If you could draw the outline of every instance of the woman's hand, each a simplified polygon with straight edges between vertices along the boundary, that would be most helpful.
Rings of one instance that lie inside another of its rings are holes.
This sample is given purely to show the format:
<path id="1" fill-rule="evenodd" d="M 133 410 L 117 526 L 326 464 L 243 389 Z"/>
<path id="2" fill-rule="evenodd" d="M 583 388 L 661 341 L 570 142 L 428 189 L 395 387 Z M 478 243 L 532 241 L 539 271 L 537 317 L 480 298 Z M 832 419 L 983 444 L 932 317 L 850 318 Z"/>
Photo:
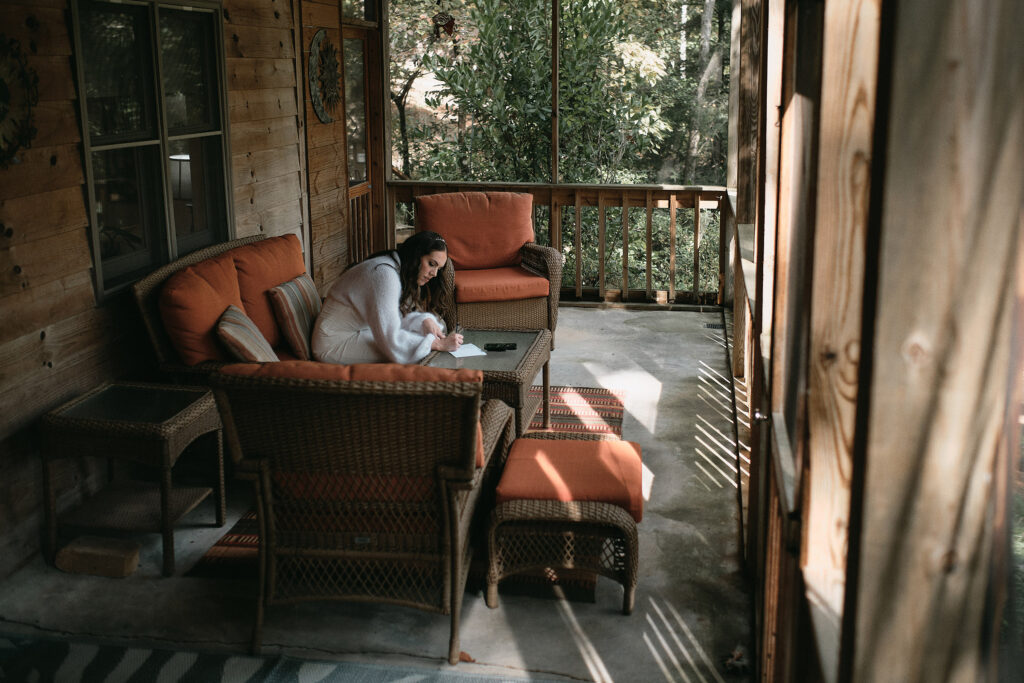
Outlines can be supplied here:
<path id="1" fill-rule="evenodd" d="M 449 352 L 457 350 L 463 344 L 463 335 L 458 333 L 454 333 L 446 336 L 439 336 L 432 342 L 431 349 L 439 351 L 449 351 Z"/>
<path id="2" fill-rule="evenodd" d="M 433 334 L 437 337 L 441 338 L 445 336 L 444 330 L 435 317 L 431 316 L 427 316 L 424 320 L 422 326 L 422 333 L 425 335 Z"/>

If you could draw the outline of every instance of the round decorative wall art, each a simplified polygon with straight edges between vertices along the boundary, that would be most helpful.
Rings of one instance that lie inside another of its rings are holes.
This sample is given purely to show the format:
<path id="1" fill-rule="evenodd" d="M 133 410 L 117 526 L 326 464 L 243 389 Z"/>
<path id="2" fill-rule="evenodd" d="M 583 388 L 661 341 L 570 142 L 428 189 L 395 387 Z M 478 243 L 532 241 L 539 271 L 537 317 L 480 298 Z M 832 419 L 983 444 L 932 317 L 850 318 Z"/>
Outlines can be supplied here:
<path id="1" fill-rule="evenodd" d="M 320 29 L 313 37 L 310 48 L 308 75 L 308 86 L 314 110 L 322 123 L 330 123 L 334 120 L 330 113 L 340 102 L 340 67 L 337 48 L 330 42 L 325 29 Z"/>
<path id="2" fill-rule="evenodd" d="M 20 149 L 29 147 L 37 132 L 32 121 L 32 109 L 38 102 L 38 74 L 28 66 L 25 55 L 18 41 L 0 33 L 0 168 L 7 168 L 12 162 L 17 163 L 16 153 Z"/>

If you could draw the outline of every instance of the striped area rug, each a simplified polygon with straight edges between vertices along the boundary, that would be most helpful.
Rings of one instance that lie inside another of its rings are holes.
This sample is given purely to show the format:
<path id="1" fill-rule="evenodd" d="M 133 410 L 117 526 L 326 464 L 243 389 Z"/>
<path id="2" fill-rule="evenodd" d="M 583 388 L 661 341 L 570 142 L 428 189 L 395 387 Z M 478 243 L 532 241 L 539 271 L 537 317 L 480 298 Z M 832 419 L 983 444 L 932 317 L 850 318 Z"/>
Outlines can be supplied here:
<path id="1" fill-rule="evenodd" d="M 625 391 L 590 387 L 550 386 L 550 407 L 551 427 L 549 431 L 575 433 L 593 433 L 610 434 L 621 437 L 625 396 Z M 542 415 L 539 409 L 528 429 L 532 431 L 542 431 Z M 533 386 L 530 394 L 535 397 L 540 395 L 542 390 L 541 386 Z"/>
<path id="2" fill-rule="evenodd" d="M 551 386 L 550 392 L 551 431 L 580 434 L 585 433 L 608 434 L 621 437 L 625 395 L 624 391 L 589 387 Z M 187 576 L 220 578 L 228 576 L 241 579 L 256 579 L 259 531 L 255 510 L 250 510 L 187 572 Z M 527 431 L 542 431 L 542 416 L 539 411 Z M 543 388 L 536 386 L 530 391 L 538 397 Z"/>
<path id="3" fill-rule="evenodd" d="M 401 681 L 424 683 L 491 683 L 508 680 L 504 677 L 404 666 L 387 666 L 364 663 L 308 660 L 279 656 L 249 656 L 221 653 L 142 648 L 51 639 L 0 635 L 0 681 L 12 683 L 281 683 L 390 683 Z"/>

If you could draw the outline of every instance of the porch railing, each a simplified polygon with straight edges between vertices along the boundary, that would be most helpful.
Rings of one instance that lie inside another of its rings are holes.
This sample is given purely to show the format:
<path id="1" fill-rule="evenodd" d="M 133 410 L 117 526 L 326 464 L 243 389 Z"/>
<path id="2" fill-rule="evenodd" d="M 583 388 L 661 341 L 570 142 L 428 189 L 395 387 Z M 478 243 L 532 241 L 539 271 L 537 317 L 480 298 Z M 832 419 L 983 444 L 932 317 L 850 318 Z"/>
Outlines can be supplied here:
<path id="1" fill-rule="evenodd" d="M 727 194 L 725 187 L 652 185 L 594 185 L 578 184 L 463 182 L 394 180 L 387 183 L 390 233 L 400 239 L 414 229 L 414 199 L 418 195 L 460 191 L 509 191 L 533 194 L 534 224 L 538 242 L 559 249 L 566 259 L 561 295 L 563 301 L 611 301 L 674 304 L 721 304 L 729 251 L 721 233 L 721 210 Z"/>

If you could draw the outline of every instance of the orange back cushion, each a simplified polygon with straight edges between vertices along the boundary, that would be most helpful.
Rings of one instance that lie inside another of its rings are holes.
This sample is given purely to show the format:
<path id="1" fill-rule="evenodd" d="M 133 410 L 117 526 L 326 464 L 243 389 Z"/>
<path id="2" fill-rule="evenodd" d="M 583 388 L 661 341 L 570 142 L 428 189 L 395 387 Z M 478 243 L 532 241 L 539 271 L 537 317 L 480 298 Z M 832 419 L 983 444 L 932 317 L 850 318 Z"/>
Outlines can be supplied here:
<path id="1" fill-rule="evenodd" d="M 448 244 L 448 254 L 458 271 L 516 265 L 521 261 L 519 250 L 524 244 L 535 241 L 532 219 L 532 195 L 523 193 L 495 192 L 458 192 L 420 196 L 416 198 L 415 222 L 417 231 L 431 230 L 441 234 Z"/>
<path id="2" fill-rule="evenodd" d="M 527 499 L 542 500 L 603 502 L 617 505 L 628 511 L 637 522 L 641 522 L 643 511 L 641 447 L 634 442 L 613 440 L 571 440 L 519 438 L 512 445 L 496 493 L 498 502 Z"/>
<path id="3" fill-rule="evenodd" d="M 235 264 L 229 251 L 179 271 L 167 279 L 161 290 L 158 305 L 165 330 L 184 363 L 191 365 L 208 360 L 227 360 L 228 356 L 217 341 L 215 330 L 218 320 L 230 304 L 243 308 L 240 295 Z"/>
<path id="4" fill-rule="evenodd" d="M 229 251 L 237 271 L 238 287 L 246 315 L 251 319 L 272 347 L 279 347 L 282 342 L 281 333 L 276 321 L 267 291 L 306 272 L 301 245 L 295 233 L 261 240 Z"/>

